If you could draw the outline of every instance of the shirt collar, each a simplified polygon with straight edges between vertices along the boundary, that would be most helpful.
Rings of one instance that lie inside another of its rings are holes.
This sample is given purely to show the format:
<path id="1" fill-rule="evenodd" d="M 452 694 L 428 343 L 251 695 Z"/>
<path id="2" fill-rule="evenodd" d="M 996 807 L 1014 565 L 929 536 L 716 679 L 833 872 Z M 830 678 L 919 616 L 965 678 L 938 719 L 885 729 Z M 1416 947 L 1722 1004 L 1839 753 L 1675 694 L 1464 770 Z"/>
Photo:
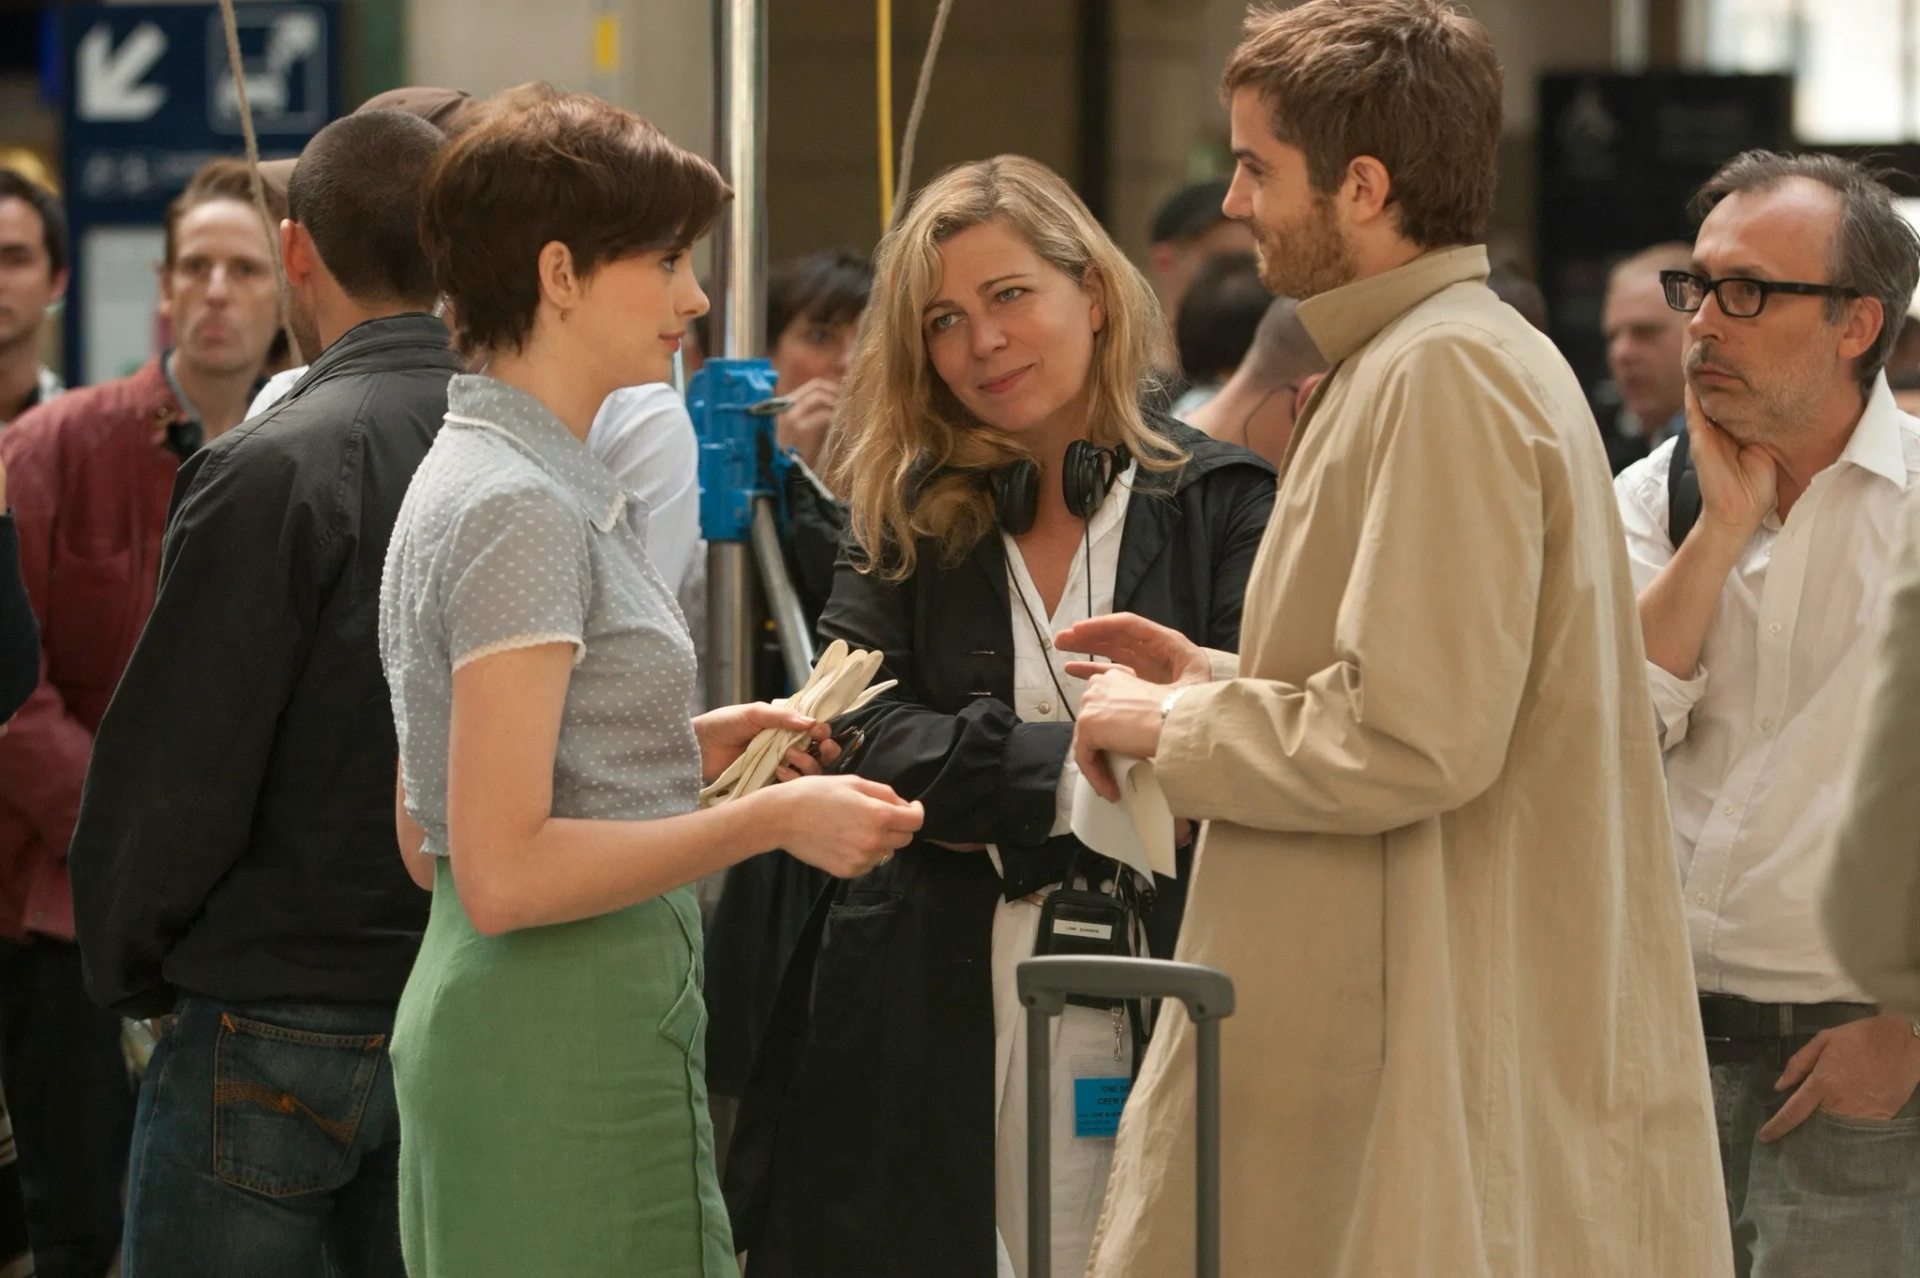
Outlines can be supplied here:
<path id="1" fill-rule="evenodd" d="M 613 476 L 542 402 L 527 392 L 485 375 L 456 374 L 449 381 L 447 422 L 451 425 L 494 430 L 510 439 L 516 447 L 557 480 L 581 502 L 596 529 L 604 533 L 612 530 L 625 512 L 629 497 Z"/>
<path id="2" fill-rule="evenodd" d="M 1877 378 L 1864 410 L 1840 458 L 1890 481 L 1904 491 L 1909 483 L 1903 435 L 1904 414 L 1895 401 L 1886 377 L 1883 372 Z"/>
<path id="3" fill-rule="evenodd" d="M 177 414 L 164 428 L 164 439 L 167 446 L 183 461 L 206 443 L 205 427 L 200 414 L 186 395 L 173 370 L 174 352 L 168 349 L 161 357 L 160 364 L 170 391 L 177 406 Z"/>
<path id="4" fill-rule="evenodd" d="M 1133 461 L 1117 478 L 1112 488 L 1089 522 L 1087 534 L 1092 541 L 1098 542 L 1123 524 L 1131 493 L 1138 474 L 1138 461 Z"/>
<path id="5" fill-rule="evenodd" d="M 1489 273 L 1488 255 L 1483 245 L 1470 245 L 1431 251 L 1398 268 L 1353 282 L 1301 302 L 1298 317 L 1330 365 L 1344 360 L 1379 334 L 1387 325 L 1433 295 L 1454 284 L 1474 280 L 1485 280 Z"/>

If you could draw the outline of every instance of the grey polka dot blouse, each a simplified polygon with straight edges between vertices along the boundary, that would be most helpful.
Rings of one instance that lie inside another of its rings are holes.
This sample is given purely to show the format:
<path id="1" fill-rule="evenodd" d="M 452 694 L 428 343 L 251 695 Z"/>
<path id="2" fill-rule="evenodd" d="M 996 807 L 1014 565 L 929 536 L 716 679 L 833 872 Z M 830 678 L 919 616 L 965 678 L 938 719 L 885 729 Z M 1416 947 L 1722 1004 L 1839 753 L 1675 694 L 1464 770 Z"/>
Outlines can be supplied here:
<path id="1" fill-rule="evenodd" d="M 451 379 L 445 424 L 412 480 L 390 542 L 382 586 L 379 644 L 393 703 L 408 810 L 427 832 L 424 851 L 447 853 L 447 763 L 453 671 L 469 661 L 514 648 L 557 642 L 574 644 L 575 656 L 554 766 L 553 816 L 570 818 L 651 819 L 692 811 L 699 789 L 699 755 L 688 712 L 696 675 L 695 653 L 675 599 L 646 554 L 646 510 L 537 399 L 489 377 L 461 375 Z"/>

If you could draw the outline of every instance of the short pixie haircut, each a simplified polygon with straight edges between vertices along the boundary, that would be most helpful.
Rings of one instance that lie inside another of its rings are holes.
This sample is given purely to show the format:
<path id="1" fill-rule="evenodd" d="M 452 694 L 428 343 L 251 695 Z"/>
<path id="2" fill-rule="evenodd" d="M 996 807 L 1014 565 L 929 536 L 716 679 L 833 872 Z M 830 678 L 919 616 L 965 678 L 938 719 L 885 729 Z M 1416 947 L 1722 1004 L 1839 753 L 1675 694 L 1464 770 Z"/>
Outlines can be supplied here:
<path id="1" fill-rule="evenodd" d="M 437 288 L 452 303 L 456 348 L 468 358 L 489 350 L 520 350 L 531 334 L 540 297 L 536 262 L 544 245 L 557 241 L 569 248 L 575 270 L 584 278 L 604 263 L 649 252 L 686 248 L 708 230 L 731 193 L 711 163 L 675 144 L 645 119 L 591 96 L 563 93 L 546 85 L 527 85 L 498 96 L 474 126 L 444 148 L 427 174 L 419 230 Z"/>

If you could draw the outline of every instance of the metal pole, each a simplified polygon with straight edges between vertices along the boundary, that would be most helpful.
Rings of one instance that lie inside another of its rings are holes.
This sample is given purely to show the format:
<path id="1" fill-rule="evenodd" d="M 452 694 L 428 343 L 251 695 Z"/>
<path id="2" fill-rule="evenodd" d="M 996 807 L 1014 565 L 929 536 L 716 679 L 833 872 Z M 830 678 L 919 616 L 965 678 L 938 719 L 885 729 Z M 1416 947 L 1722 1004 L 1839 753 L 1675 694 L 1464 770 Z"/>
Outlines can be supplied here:
<path id="1" fill-rule="evenodd" d="M 1196 1178 L 1197 1278 L 1218 1278 L 1221 1262 L 1220 1217 L 1220 1022 L 1216 1019 L 1196 1020 Z"/>
<path id="2" fill-rule="evenodd" d="M 764 497 L 756 500 L 752 524 L 752 541 L 760 577 L 771 609 L 789 682 L 795 691 L 805 687 L 811 677 L 814 655 L 804 611 L 786 569 L 772 499 Z"/>
<path id="3" fill-rule="evenodd" d="M 714 353 L 724 358 L 751 358 L 762 354 L 765 302 L 766 235 L 764 198 L 766 25 L 764 0 L 716 0 L 718 76 L 716 162 L 734 194 L 722 214 L 715 243 L 715 288 L 710 331 L 716 335 Z"/>
<path id="4" fill-rule="evenodd" d="M 1051 1016 L 1039 1007 L 1030 1006 L 1027 1012 L 1027 1105 L 1029 1150 L 1028 1185 L 1028 1278 L 1051 1278 L 1051 1193 L 1050 1040 Z"/>
<path id="5" fill-rule="evenodd" d="M 1649 59 L 1650 9 L 1649 0 L 1614 0 L 1613 13 L 1613 58 L 1615 69 L 1624 73 L 1637 74 L 1646 71 Z"/>
<path id="6" fill-rule="evenodd" d="M 716 102 L 716 162 L 734 192 L 719 225 L 714 254 L 714 305 L 710 330 L 716 342 L 714 353 L 724 358 L 750 358 L 758 354 L 764 320 L 764 104 L 766 24 L 764 0 L 715 0 Z M 709 542 L 708 601 L 708 702 L 715 707 L 751 700 L 753 640 L 750 548 L 747 542 Z"/>

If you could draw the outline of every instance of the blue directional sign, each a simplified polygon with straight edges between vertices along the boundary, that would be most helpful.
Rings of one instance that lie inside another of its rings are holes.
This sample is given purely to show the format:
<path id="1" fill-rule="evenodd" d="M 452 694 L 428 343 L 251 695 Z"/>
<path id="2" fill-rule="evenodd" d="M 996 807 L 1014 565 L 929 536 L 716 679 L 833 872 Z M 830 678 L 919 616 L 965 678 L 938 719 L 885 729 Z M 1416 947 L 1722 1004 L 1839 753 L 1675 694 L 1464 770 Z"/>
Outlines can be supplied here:
<path id="1" fill-rule="evenodd" d="M 206 159 L 243 153 L 242 126 L 220 10 L 216 4 L 75 5 L 60 10 L 65 118 L 64 186 L 75 249 L 75 270 L 66 311 L 66 365 L 70 383 L 90 383 L 121 375 L 149 357 L 156 345 L 157 274 L 166 206 Z M 338 72 L 339 16 L 337 0 L 237 4 L 236 21 L 247 94 L 262 158 L 296 155 L 310 135 L 339 113 Z"/>

